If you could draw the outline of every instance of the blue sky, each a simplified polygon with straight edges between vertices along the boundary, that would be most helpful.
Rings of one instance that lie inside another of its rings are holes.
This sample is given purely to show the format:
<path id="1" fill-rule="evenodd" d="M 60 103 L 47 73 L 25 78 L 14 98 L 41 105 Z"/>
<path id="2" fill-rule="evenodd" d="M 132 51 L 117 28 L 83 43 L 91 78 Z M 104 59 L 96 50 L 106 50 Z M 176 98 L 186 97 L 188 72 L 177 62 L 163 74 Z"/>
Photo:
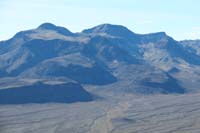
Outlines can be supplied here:
<path id="1" fill-rule="evenodd" d="M 97 0 L 30 0 L 0 0 L 0 19 L 1 17 L 0 28 L 1 33 L 0 36 L 0 40 L 4 40 L 10 38 L 17 32 L 23 30 L 31 29 L 36 27 L 45 22 L 50 22 L 60 26 L 64 26 L 73 32 L 78 32 L 84 29 L 92 27 L 103 23 L 107 23 L 123 25 L 127 27 L 136 33 L 141 33 L 141 34 L 153 32 L 165 31 L 169 35 L 178 40 L 187 39 L 200 39 L 200 7 L 200 0 Z"/>

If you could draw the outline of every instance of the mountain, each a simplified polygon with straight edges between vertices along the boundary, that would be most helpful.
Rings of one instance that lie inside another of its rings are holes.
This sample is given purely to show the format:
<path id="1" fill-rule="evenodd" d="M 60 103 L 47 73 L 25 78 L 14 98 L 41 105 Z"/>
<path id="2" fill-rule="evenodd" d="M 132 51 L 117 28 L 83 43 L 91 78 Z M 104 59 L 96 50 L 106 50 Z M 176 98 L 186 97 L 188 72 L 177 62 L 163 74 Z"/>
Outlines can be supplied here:
<path id="1" fill-rule="evenodd" d="M 180 42 L 175 40 L 164 32 L 145 34 L 136 34 L 124 26 L 108 24 L 99 25 L 89 29 L 84 30 L 79 33 L 73 33 L 67 29 L 50 23 L 44 23 L 35 29 L 19 32 L 12 38 L 6 41 L 0 41 L 0 74 L 1 79 L 9 78 L 18 79 L 33 79 L 60 78 L 69 79 L 81 86 L 89 85 L 92 87 L 101 89 L 110 92 L 150 94 L 155 93 L 184 93 L 198 91 L 199 82 L 200 56 L 195 43 L 190 41 L 182 41 Z"/>

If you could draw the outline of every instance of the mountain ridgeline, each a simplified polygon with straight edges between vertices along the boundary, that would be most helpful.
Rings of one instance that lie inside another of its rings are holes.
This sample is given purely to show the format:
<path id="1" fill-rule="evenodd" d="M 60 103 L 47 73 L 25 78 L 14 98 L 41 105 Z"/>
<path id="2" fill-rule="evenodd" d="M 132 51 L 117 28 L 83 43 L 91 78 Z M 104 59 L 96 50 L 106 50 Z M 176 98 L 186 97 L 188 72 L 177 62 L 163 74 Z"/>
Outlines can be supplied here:
<path id="1" fill-rule="evenodd" d="M 74 33 L 63 27 L 48 23 L 44 23 L 35 29 L 19 32 L 12 38 L 8 40 L 0 42 L 0 75 L 1 79 L 24 79 L 28 80 L 37 79 L 43 80 L 48 79 L 60 78 L 69 80 L 79 85 L 82 90 L 81 85 L 102 86 L 108 91 L 145 94 L 160 93 L 170 94 L 173 93 L 185 93 L 198 91 L 200 76 L 200 45 L 199 41 L 177 41 L 163 32 L 147 34 L 137 34 L 131 31 L 126 27 L 118 25 L 105 24 L 99 25 L 90 29 L 86 29 L 79 33 Z M 22 91 L 25 90 L 18 87 L 14 92 L 18 90 Z M 3 93 L 8 93 L 2 88 Z M 33 87 L 29 87 L 33 92 Z M 90 95 L 87 92 L 83 94 Z M 52 86 L 48 89 L 52 90 Z M 68 88 L 66 84 L 66 89 Z"/>

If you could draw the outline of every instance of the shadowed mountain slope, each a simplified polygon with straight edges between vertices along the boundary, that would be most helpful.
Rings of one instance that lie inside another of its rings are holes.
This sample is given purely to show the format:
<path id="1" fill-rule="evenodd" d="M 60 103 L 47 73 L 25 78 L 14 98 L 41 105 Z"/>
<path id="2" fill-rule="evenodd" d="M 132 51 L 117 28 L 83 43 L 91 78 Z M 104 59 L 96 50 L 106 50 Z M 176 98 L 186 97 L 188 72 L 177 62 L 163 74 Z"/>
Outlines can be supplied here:
<path id="1" fill-rule="evenodd" d="M 93 96 L 82 88 L 79 84 L 74 83 L 58 84 L 51 85 L 45 84 L 39 82 L 35 84 L 27 86 L 17 87 L 9 88 L 0 90 L 0 104 L 18 104 L 37 103 L 66 103 L 83 102 L 93 101 Z"/>

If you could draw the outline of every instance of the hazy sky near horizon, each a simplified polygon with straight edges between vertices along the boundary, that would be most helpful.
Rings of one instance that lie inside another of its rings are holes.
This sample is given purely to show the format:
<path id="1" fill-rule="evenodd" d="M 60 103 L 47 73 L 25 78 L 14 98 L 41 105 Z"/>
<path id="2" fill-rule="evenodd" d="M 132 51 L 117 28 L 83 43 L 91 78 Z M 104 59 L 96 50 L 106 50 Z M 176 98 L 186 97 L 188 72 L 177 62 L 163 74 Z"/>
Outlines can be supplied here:
<path id="1" fill-rule="evenodd" d="M 200 0 L 97 0 L 31 0 L 0 0 L 0 30 L 1 32 L 0 36 L 0 40 L 5 40 L 10 38 L 16 33 L 20 31 L 35 28 L 41 24 L 45 22 L 50 22 L 60 26 L 64 26 L 73 32 L 79 32 L 85 29 L 104 23 L 109 23 L 114 24 L 123 25 L 127 27 L 134 32 L 142 34 L 154 32 L 165 31 L 169 35 L 178 40 L 189 39 L 200 39 L 200 15 L 199 17 L 200 9 Z"/>

